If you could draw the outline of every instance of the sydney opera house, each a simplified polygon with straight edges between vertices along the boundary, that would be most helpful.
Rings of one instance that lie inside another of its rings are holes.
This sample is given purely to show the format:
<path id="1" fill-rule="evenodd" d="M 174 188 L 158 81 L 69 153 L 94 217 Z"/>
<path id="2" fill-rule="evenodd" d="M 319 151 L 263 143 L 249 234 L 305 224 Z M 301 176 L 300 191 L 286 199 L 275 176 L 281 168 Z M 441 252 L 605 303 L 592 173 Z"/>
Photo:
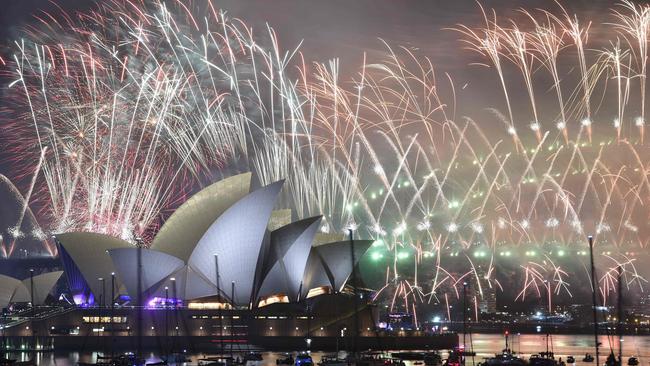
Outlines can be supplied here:
<path id="1" fill-rule="evenodd" d="M 272 302 L 296 302 L 313 294 L 341 291 L 352 270 L 349 241 L 322 242 L 329 240 L 317 233 L 321 217 L 313 217 L 291 222 L 291 210 L 272 210 L 284 182 L 277 182 L 250 192 L 251 174 L 242 174 L 222 180 L 197 193 L 175 211 L 162 227 L 149 248 L 139 249 L 130 243 L 117 238 L 86 232 L 65 233 L 56 235 L 61 258 L 75 304 L 96 304 L 102 293 L 103 281 L 113 281 L 118 294 L 125 295 L 133 301 L 138 297 L 138 276 L 141 276 L 140 291 L 148 299 L 165 297 L 165 287 L 170 297 L 173 292 L 174 300 L 188 302 L 212 296 L 229 305 L 239 308 L 256 308 Z M 364 254 L 372 241 L 357 241 L 353 243 L 357 260 Z"/>
<path id="2" fill-rule="evenodd" d="M 363 290 L 351 291 L 349 279 L 356 264 L 373 242 L 368 240 L 351 240 L 342 234 L 319 233 L 320 216 L 292 221 L 292 211 L 287 209 L 273 210 L 283 185 L 281 181 L 251 191 L 251 173 L 246 173 L 224 179 L 205 188 L 187 200 L 166 221 L 148 248 L 134 245 L 121 239 L 91 232 L 68 232 L 55 235 L 61 270 L 31 276 L 21 281 L 7 276 L 0 279 L 0 306 L 17 312 L 25 302 L 31 302 L 37 307 L 43 305 L 48 294 L 68 301 L 69 306 L 43 306 L 37 316 L 16 316 L 4 321 L 4 332 L 20 342 L 20 337 L 37 337 L 56 338 L 57 345 L 74 347 L 82 338 L 90 349 L 101 343 L 92 341 L 110 336 L 114 342 L 128 344 L 135 333 L 144 336 L 145 347 L 160 345 L 160 338 L 183 347 L 208 348 L 218 342 L 262 344 L 276 348 L 291 347 L 290 338 L 303 345 L 306 338 L 315 341 L 313 345 L 328 348 L 334 339 L 349 334 L 354 329 L 362 336 L 375 336 L 376 311 Z M 273 344 L 272 339 L 285 339 L 281 344 Z M 57 281 L 62 274 L 66 281 Z"/>

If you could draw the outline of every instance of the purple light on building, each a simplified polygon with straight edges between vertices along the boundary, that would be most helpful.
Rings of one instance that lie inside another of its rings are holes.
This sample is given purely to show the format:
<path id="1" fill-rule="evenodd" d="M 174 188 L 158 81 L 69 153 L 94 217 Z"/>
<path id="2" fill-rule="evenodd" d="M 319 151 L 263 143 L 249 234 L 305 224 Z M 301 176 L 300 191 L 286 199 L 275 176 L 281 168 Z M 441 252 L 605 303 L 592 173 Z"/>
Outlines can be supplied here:
<path id="1" fill-rule="evenodd" d="M 94 297 L 92 293 L 87 296 L 83 293 L 73 294 L 73 302 L 77 305 L 82 307 L 86 307 L 93 306 L 94 304 Z"/>
<path id="2" fill-rule="evenodd" d="M 156 309 L 163 308 L 178 307 L 182 306 L 182 300 L 180 299 L 170 298 L 158 297 L 154 297 L 147 301 L 146 309 Z"/>

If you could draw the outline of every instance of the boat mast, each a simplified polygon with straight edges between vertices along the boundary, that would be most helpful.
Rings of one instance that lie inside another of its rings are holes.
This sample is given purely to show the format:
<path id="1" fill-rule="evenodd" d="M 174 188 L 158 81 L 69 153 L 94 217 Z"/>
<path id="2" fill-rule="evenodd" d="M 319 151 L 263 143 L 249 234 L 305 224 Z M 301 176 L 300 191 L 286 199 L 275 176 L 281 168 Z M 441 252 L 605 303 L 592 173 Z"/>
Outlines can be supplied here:
<path id="1" fill-rule="evenodd" d="M 353 289 L 354 299 L 354 334 L 352 352 L 353 355 L 356 359 L 357 347 L 357 339 L 359 331 L 358 316 L 358 305 L 357 280 L 355 268 L 355 254 L 354 249 L 353 230 L 349 228 L 349 235 L 350 245 L 352 272 L 351 270 L 352 278 Z"/>
<path id="2" fill-rule="evenodd" d="M 597 285 L 595 267 L 594 261 L 593 244 L 593 237 L 590 235 L 588 239 L 590 255 L 591 282 L 592 288 L 592 301 L 593 313 L 594 329 L 595 353 L 596 365 L 600 365 L 599 360 L 599 351 L 598 328 L 597 305 Z"/>
<path id="3" fill-rule="evenodd" d="M 111 347 L 111 359 L 114 358 L 114 343 L 115 339 L 114 332 L 114 316 L 115 294 L 115 272 L 111 272 L 111 297 L 110 302 L 111 300 L 110 307 L 110 326 L 111 344 L 110 349 Z"/>
<path id="4" fill-rule="evenodd" d="M 223 317 L 221 300 L 220 279 L 218 259 L 218 255 L 216 254 L 214 255 L 215 261 L 215 271 L 216 275 L 217 293 L 217 299 L 220 303 L 218 307 L 219 325 L 219 344 L 220 352 L 223 353 Z"/>
<path id="5" fill-rule="evenodd" d="M 462 361 L 463 366 L 465 363 L 466 341 L 467 326 L 466 322 L 467 318 L 466 292 L 468 284 L 469 283 L 465 282 L 463 284 L 463 313 L 462 311 L 463 317 L 463 340 Z"/>
<path id="6" fill-rule="evenodd" d="M 231 305 L 230 314 L 231 312 L 230 319 L 230 354 L 231 360 L 234 360 L 234 352 L 233 350 L 235 338 L 234 329 L 235 331 L 234 325 L 234 321 L 235 299 L 235 281 L 231 281 Z"/>
<path id="7" fill-rule="evenodd" d="M 549 347 L 550 328 L 549 323 L 549 318 L 551 314 L 551 298 L 550 283 L 548 280 L 544 280 L 547 292 L 547 309 L 546 313 L 547 313 L 545 320 L 546 336 L 546 357 L 550 358 Z"/>
<path id="8" fill-rule="evenodd" d="M 137 324 L 136 355 L 136 362 L 140 362 L 142 350 L 143 315 L 142 286 L 142 248 L 143 244 L 141 239 L 136 236 L 137 254 L 136 258 L 137 262 L 137 294 L 136 307 L 137 315 L 136 320 Z"/>
<path id="9" fill-rule="evenodd" d="M 623 303 L 622 294 L 623 289 L 622 282 L 622 274 L 623 268 L 619 264 L 618 269 L 618 301 L 617 308 L 618 312 L 617 319 L 617 331 L 619 339 L 619 366 L 622 366 L 623 342 L 623 334 L 622 319 L 624 315 L 623 312 L 622 301 Z"/>

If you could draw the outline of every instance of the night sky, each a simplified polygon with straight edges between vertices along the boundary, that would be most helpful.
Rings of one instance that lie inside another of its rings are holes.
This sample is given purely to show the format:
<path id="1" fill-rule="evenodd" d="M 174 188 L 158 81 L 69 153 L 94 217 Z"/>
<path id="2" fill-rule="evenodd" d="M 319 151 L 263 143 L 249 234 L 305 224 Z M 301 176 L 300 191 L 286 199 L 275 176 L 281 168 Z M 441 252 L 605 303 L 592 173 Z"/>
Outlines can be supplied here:
<path id="1" fill-rule="evenodd" d="M 380 39 L 385 40 L 390 46 L 406 46 L 419 56 L 431 59 L 438 73 L 449 73 L 457 85 L 461 86 L 468 82 L 470 87 L 457 94 L 459 105 L 464 105 L 464 110 L 467 115 L 482 113 L 486 106 L 501 106 L 503 100 L 500 94 L 490 92 L 496 83 L 495 75 L 482 67 L 468 65 L 479 60 L 476 55 L 464 49 L 459 40 L 461 35 L 448 29 L 458 24 L 483 25 L 483 19 L 477 2 L 470 0 L 451 1 L 441 0 L 361 0 L 357 1 L 339 0 L 328 1 L 310 0 L 280 0 L 276 1 L 256 0 L 227 0 L 212 2 L 217 6 L 227 11 L 230 16 L 239 18 L 258 31 L 263 31 L 267 24 L 277 31 L 282 49 L 293 49 L 302 41 L 301 49 L 306 56 L 306 61 L 323 62 L 335 58 L 340 58 L 342 72 L 356 72 L 365 52 L 369 59 L 384 57 L 386 49 Z M 32 14 L 37 14 L 40 10 L 56 12 L 56 7 L 48 0 L 8 0 L 3 2 L 3 10 L 0 14 L 0 37 L 6 44 L 20 38 L 20 28 L 33 21 Z M 488 0 L 479 2 L 487 9 L 494 9 L 500 17 L 520 17 L 517 9 L 533 10 L 537 8 L 554 9 L 553 2 L 545 0 Z M 577 13 L 582 19 L 593 21 L 592 32 L 597 31 L 599 21 L 608 11 L 611 1 L 603 0 L 574 0 L 562 3 L 569 13 Z M 95 1 L 85 0 L 67 0 L 54 2 L 67 11 L 71 12 L 91 9 Z M 597 48 L 598 40 L 592 38 L 593 47 Z"/>
<path id="2" fill-rule="evenodd" d="M 406 0 L 402 1 L 388 0 L 272 0 L 215 0 L 213 4 L 227 11 L 231 17 L 239 18 L 258 31 L 264 31 L 267 24 L 277 31 L 281 50 L 295 49 L 302 41 L 301 49 L 307 62 L 325 62 L 334 58 L 340 58 L 342 79 L 349 79 L 356 74 L 365 54 L 368 60 L 380 62 L 386 56 L 386 48 L 381 39 L 393 47 L 403 46 L 419 57 L 426 57 L 431 60 L 441 81 L 441 95 L 450 98 L 446 72 L 455 85 L 459 120 L 464 116 L 480 120 L 481 126 L 490 136 L 492 126 L 499 127 L 503 135 L 503 125 L 492 117 L 483 118 L 488 108 L 505 109 L 503 95 L 499 87 L 497 75 L 489 69 L 475 64 L 486 61 L 463 47 L 459 33 L 449 29 L 461 24 L 473 27 L 481 27 L 483 20 L 479 5 L 472 0 Z M 23 27 L 34 22 L 32 15 L 43 11 L 57 13 L 57 6 L 46 0 L 4 0 L 0 13 L 0 51 L 5 59 L 11 57 L 6 52 L 10 44 L 21 37 Z M 584 23 L 593 22 L 588 46 L 589 50 L 607 47 L 614 37 L 602 38 L 604 23 L 612 20 L 610 12 L 611 2 L 606 0 L 576 0 L 563 3 L 569 14 L 576 13 Z M 543 8 L 552 12 L 557 10 L 557 4 L 548 0 L 522 0 L 518 1 L 486 0 L 480 2 L 485 9 L 494 9 L 501 19 L 524 20 L 519 10 L 522 6 L 529 10 Z M 513 84 L 510 89 L 515 115 L 524 116 L 529 113 L 528 99 L 517 72 L 509 68 L 504 75 Z M 538 90 L 538 103 L 546 122 L 552 121 L 556 113 L 544 115 L 546 106 L 553 106 L 556 101 L 552 90 Z M 86 0 L 65 0 L 55 2 L 67 12 L 86 11 L 94 6 L 94 2 Z M 574 60 L 568 65 L 563 57 L 559 65 L 568 82 L 575 77 Z M 610 119 L 615 113 L 615 106 L 604 103 L 599 110 L 599 115 Z M 513 121 L 517 128 L 529 132 L 529 117 Z M 0 174 L 12 175 L 6 161 L 0 161 Z M 0 79 L 0 93 L 4 94 L 9 80 Z M 631 104 L 627 112 L 630 116 L 638 114 L 638 107 Z"/>

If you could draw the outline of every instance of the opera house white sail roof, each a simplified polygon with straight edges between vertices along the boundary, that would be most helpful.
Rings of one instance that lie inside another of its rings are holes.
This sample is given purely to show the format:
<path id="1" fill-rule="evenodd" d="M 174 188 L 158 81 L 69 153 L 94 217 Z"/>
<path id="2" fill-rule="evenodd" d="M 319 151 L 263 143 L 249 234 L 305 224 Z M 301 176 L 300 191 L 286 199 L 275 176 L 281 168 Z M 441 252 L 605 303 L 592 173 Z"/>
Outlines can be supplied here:
<path id="1" fill-rule="evenodd" d="M 0 309 L 7 307 L 10 303 L 31 302 L 33 297 L 33 301 L 35 305 L 42 305 L 45 301 L 48 295 L 63 273 L 62 271 L 55 271 L 41 274 L 22 280 L 0 274 Z M 32 292 L 32 280 L 33 282 L 33 295 Z"/>
<path id="2" fill-rule="evenodd" d="M 321 217 L 314 217 L 292 222 L 290 210 L 273 210 L 284 182 L 279 181 L 250 192 L 251 176 L 249 172 L 216 182 L 197 193 L 177 209 L 164 224 L 148 249 L 139 249 L 124 240 L 99 234 L 81 232 L 67 233 L 56 235 L 69 284 L 73 291 L 84 292 L 82 296 L 74 297 L 86 301 L 99 298 L 102 285 L 98 278 L 108 279 L 115 273 L 116 290 L 133 298 L 138 294 L 138 250 L 141 264 L 140 288 L 145 296 L 161 296 L 167 286 L 169 295 L 186 301 L 216 295 L 220 289 L 220 297 L 237 306 L 255 307 L 262 298 L 274 295 L 286 296 L 291 301 L 299 301 L 314 287 L 328 287 L 335 291 L 341 291 L 352 270 L 350 241 L 342 241 L 314 246 Z M 364 254 L 372 242 L 367 240 L 354 240 L 356 261 Z"/>

